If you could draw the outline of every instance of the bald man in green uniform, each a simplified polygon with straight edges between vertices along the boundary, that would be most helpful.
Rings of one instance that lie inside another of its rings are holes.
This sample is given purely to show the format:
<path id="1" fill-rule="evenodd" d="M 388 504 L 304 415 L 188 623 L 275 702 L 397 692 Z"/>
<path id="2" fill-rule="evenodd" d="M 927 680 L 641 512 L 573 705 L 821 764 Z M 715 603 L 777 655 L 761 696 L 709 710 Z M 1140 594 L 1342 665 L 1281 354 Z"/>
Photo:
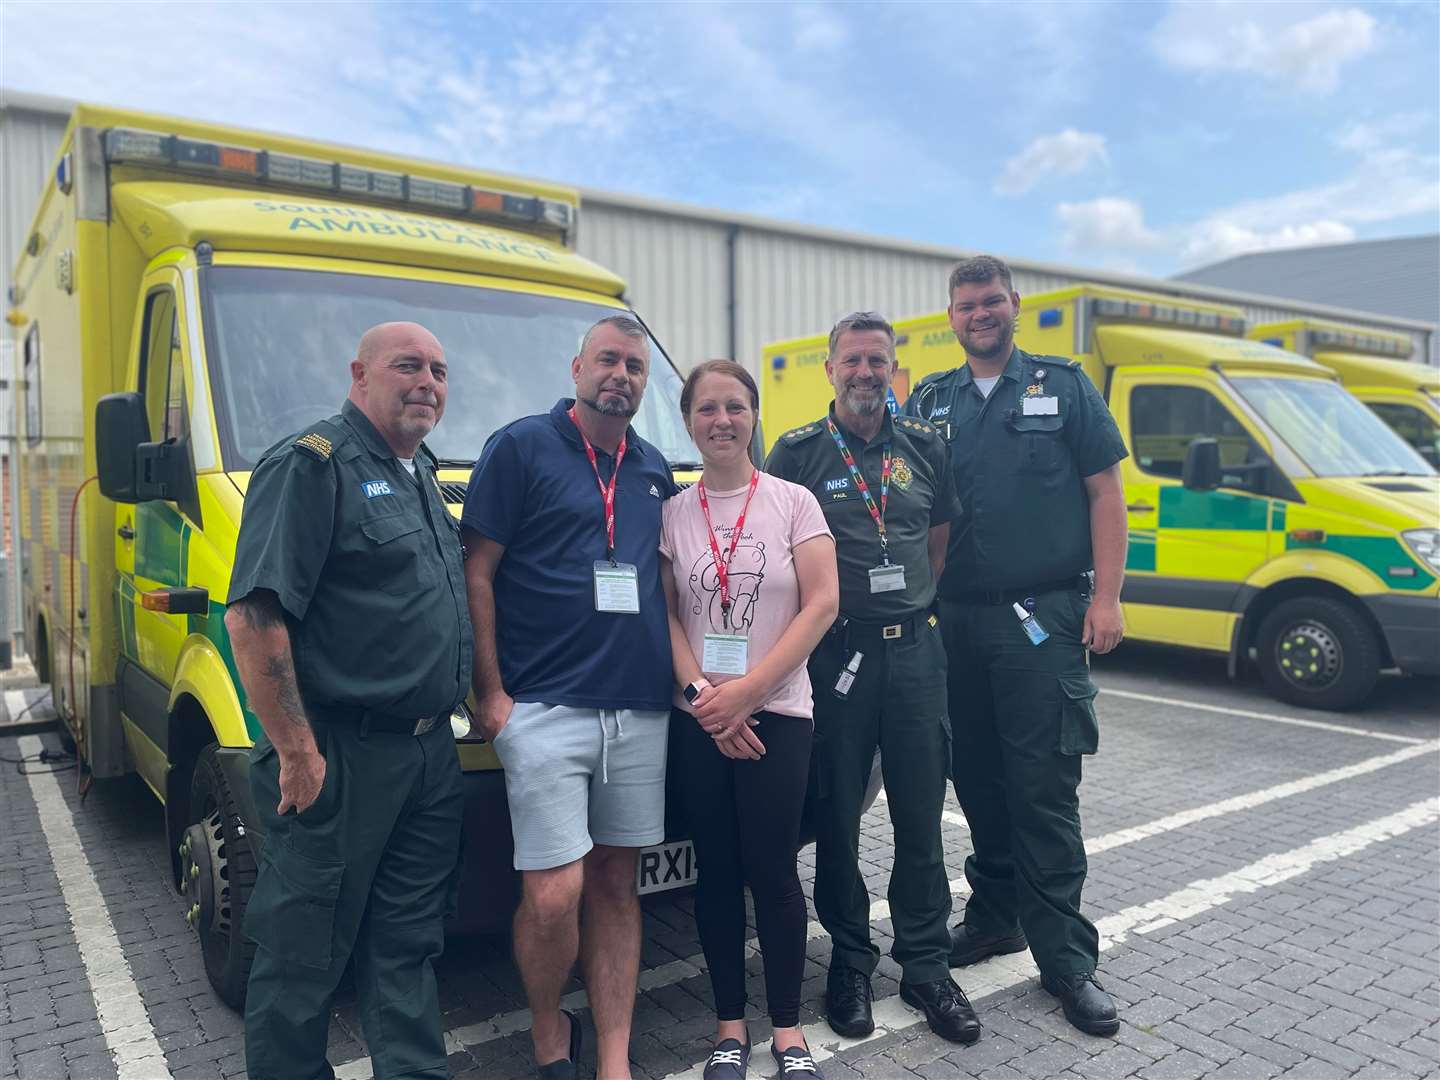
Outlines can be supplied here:
<path id="1" fill-rule="evenodd" d="M 880 955 L 869 934 L 870 898 L 858 862 L 859 825 L 874 755 L 879 749 L 895 839 L 888 897 L 895 935 L 891 955 L 902 968 L 900 994 L 946 1040 L 967 1044 L 979 1038 L 980 1028 L 968 999 L 949 975 L 947 918 L 952 907 L 940 830 L 949 750 L 945 695 L 945 654 L 933 609 L 936 578 L 952 520 L 959 514 L 943 440 L 928 421 L 890 417 L 886 399 L 896 365 L 893 327 L 875 312 L 859 312 L 840 320 L 831 331 L 826 369 L 836 396 L 826 417 L 781 435 L 770 453 L 765 469 L 815 493 L 836 542 L 841 615 L 813 652 L 808 667 L 814 691 L 815 736 L 811 785 L 816 841 L 815 907 L 833 942 L 826 997 L 827 1022 L 843 1037 L 863 1037 L 874 1030 L 870 979 Z"/>
<path id="2" fill-rule="evenodd" d="M 367 331 L 350 366 L 353 386 L 339 414 L 311 425 L 266 451 L 249 482 L 225 621 L 249 705 L 265 729 L 251 753 L 251 781 L 265 839 L 243 929 L 258 944 L 245 1003 L 247 1072 L 255 1080 L 333 1078 L 325 1053 L 331 1006 L 340 976 L 353 956 L 361 1014 L 376 1077 L 441 1078 L 448 1074 L 432 961 L 443 949 L 443 923 L 458 853 L 463 800 L 460 771 L 449 716 L 468 691 L 473 649 L 457 526 L 436 488 L 434 459 L 422 441 L 445 411 L 447 366 L 437 339 L 416 324 L 390 322 Z"/>
<path id="3" fill-rule="evenodd" d="M 971 891 L 963 921 L 954 931 L 950 961 L 955 967 L 1030 947 L 1046 990 L 1059 997 L 1069 1023 L 1092 1035 L 1114 1035 L 1120 1026 L 1114 1002 L 1095 979 L 1099 935 L 1079 907 L 1087 866 L 1079 814 L 1080 761 L 1099 747 L 1087 649 L 1104 654 L 1120 642 L 1124 630 L 1119 598 L 1127 546 L 1127 519 L 1118 462 L 1128 455 L 1118 429 L 1096 387 L 1073 361 L 1023 352 L 1012 341 L 1020 302 L 1006 264 L 987 255 L 963 261 L 950 276 L 950 323 L 968 358 L 964 366 L 923 380 L 906 403 L 906 412 L 931 420 L 946 435 L 957 489 L 967 512 L 952 528 L 939 598 L 947 655 L 955 790 L 970 826 L 973 852 L 965 864 Z"/>

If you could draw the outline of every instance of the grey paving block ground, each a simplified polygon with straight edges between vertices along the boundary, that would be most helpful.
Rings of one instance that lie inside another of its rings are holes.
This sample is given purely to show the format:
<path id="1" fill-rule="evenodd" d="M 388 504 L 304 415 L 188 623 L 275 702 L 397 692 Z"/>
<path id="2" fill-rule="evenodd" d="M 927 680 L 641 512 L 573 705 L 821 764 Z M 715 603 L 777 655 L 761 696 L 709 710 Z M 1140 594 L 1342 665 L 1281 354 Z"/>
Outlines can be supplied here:
<path id="1" fill-rule="evenodd" d="M 877 1037 L 833 1054 L 822 1064 L 829 1078 L 1054 1077 L 1106 1080 L 1208 1077 L 1420 1077 L 1440 1074 L 1440 828 L 1431 820 L 1261 887 L 1213 901 L 1199 915 L 1129 933 L 1102 957 L 1101 980 L 1123 1005 L 1124 1024 L 1116 1039 L 1091 1039 L 1072 1030 L 1033 978 L 1003 979 L 987 966 L 955 973 L 962 986 L 992 988 L 975 999 L 985 1032 L 974 1047 L 952 1047 L 892 1002 L 899 970 L 886 958 L 875 977 L 876 998 L 899 1019 Z M 1088 761 L 1082 792 L 1085 832 L 1093 848 L 1086 907 L 1097 923 L 1260 862 L 1287 858 L 1315 843 L 1440 797 L 1440 755 L 1428 749 L 1380 768 L 1371 763 L 1414 744 L 1374 736 L 1433 741 L 1440 735 L 1440 683 L 1385 679 L 1370 709 L 1354 715 L 1304 714 L 1269 701 L 1251 682 L 1227 683 L 1220 662 L 1165 650 L 1129 647 L 1099 664 L 1102 752 Z M 97 783 L 82 802 L 69 772 L 60 774 L 65 800 L 151 1031 L 176 1077 L 243 1077 L 243 1022 L 210 991 L 178 897 L 168 887 L 160 805 L 135 778 Z M 0 1077 L 113 1077 L 119 1075 L 76 936 L 26 776 L 4 763 L 0 793 Z M 633 1053 L 636 1077 L 666 1078 L 703 1060 L 714 1035 L 707 980 L 693 969 L 699 953 L 690 898 L 674 894 L 647 902 Z M 438 972 L 454 1077 L 507 1078 L 533 1075 L 527 1030 L 516 1020 L 501 1037 L 483 1037 L 488 1021 L 510 1021 L 526 1002 L 504 938 L 454 938 Z M 343 1076 L 366 1076 L 366 1045 L 350 988 L 343 986 L 332 1021 L 331 1056 Z M 883 801 L 865 819 L 860 849 L 873 899 L 883 899 L 891 846 L 889 821 Z M 818 934 L 808 943 L 803 1023 L 820 1024 L 829 940 Z M 951 878 L 961 883 L 970 840 L 962 825 L 947 821 L 944 840 Z M 1274 788 L 1348 768 L 1356 775 L 1279 797 Z M 1193 708 L 1195 704 L 1318 721 L 1316 728 Z M 766 1023 L 755 1020 L 756 1075 L 770 1075 Z M 763 972 L 757 956 L 749 964 L 755 1015 L 763 1016 Z M 1144 837 L 1123 832 L 1188 813 L 1191 818 Z M 1216 804 L 1254 793 L 1254 805 L 1213 813 Z M 890 921 L 875 921 L 876 942 L 888 949 Z M 814 872 L 811 851 L 800 856 L 807 891 Z M 0 756 L 16 758 L 16 740 L 0 736 Z"/>

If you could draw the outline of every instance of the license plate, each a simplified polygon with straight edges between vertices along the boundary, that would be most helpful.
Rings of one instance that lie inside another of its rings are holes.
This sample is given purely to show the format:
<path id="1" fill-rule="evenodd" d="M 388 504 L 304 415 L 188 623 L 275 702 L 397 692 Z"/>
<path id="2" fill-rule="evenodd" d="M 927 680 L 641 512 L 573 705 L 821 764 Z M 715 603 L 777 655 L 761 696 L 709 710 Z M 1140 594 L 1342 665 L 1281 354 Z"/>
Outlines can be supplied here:
<path id="1" fill-rule="evenodd" d="M 662 892 L 695 884 L 697 874 L 697 864 L 692 843 L 688 840 L 642 848 L 639 855 L 637 892 L 641 895 Z"/>

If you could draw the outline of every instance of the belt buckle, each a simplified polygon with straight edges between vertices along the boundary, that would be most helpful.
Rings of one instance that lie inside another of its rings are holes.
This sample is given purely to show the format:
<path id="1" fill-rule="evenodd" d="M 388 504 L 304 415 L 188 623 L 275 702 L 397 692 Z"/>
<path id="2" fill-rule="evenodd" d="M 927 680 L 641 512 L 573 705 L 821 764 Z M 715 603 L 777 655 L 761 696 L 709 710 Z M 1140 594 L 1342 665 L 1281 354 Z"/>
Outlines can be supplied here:
<path id="1" fill-rule="evenodd" d="M 903 624 L 894 624 L 882 627 L 882 639 L 887 640 L 899 639 L 902 635 L 903 631 Z"/>
<path id="2" fill-rule="evenodd" d="M 426 717 L 417 721 L 412 734 L 415 736 L 420 736 L 425 734 L 432 730 L 435 724 L 435 717 Z"/>

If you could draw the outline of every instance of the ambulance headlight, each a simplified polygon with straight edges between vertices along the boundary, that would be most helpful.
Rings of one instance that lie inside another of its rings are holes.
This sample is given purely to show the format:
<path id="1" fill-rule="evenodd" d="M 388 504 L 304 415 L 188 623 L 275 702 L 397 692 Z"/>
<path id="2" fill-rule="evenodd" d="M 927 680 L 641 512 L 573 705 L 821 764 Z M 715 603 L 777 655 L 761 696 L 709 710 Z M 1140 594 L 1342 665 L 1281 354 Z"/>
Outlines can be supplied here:
<path id="1" fill-rule="evenodd" d="M 451 721 L 452 732 L 456 741 L 464 741 L 481 738 L 473 723 L 473 717 L 466 703 L 462 701 L 452 712 Z"/>
<path id="2" fill-rule="evenodd" d="M 1440 529 L 1411 529 L 1402 533 L 1402 538 L 1418 559 L 1436 573 L 1440 573 Z"/>

